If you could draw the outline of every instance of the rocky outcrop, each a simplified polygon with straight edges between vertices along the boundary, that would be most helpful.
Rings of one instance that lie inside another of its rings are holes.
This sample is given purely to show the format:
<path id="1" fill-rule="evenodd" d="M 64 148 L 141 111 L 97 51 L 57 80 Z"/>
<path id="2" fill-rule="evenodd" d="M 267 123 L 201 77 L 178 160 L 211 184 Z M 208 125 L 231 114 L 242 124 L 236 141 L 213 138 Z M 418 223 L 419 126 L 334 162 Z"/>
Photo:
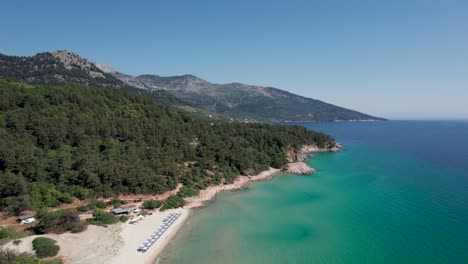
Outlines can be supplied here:
<path id="1" fill-rule="evenodd" d="M 55 51 L 50 53 L 56 60 L 60 61 L 67 70 L 79 70 L 83 71 L 89 75 L 93 78 L 105 78 L 105 77 L 98 67 L 86 59 L 83 58 L 78 55 L 68 51 L 64 50 Z"/>
<path id="2" fill-rule="evenodd" d="M 288 152 L 288 161 L 292 163 L 293 162 L 298 162 L 305 161 L 310 157 L 310 153 L 317 152 L 337 152 L 341 150 L 342 149 L 342 145 L 338 143 L 334 143 L 332 146 L 323 148 L 319 147 L 318 146 L 313 144 L 305 145 L 299 150 L 294 150 L 291 146 Z"/>
<path id="3" fill-rule="evenodd" d="M 0 76 L 8 77 L 31 84 L 48 84 L 71 83 L 77 83 L 95 86 L 120 88 L 126 85 L 123 82 L 108 74 L 99 69 L 95 64 L 80 56 L 71 52 L 64 50 L 59 51 L 39 53 L 33 56 L 27 57 L 7 56 L 0 53 Z"/>
<path id="4" fill-rule="evenodd" d="M 283 167 L 283 171 L 293 174 L 304 175 L 310 175 L 316 172 L 316 170 L 311 167 L 305 162 L 295 162 L 293 163 L 289 163 Z"/>
<path id="5" fill-rule="evenodd" d="M 316 170 L 308 165 L 305 161 L 310 157 L 310 153 L 317 152 L 337 152 L 342 149 L 342 145 L 338 144 L 339 143 L 334 143 L 331 147 L 321 148 L 316 145 L 304 145 L 300 150 L 296 151 L 291 147 L 288 152 L 288 159 L 289 163 L 282 168 L 283 171 L 293 174 L 306 175 L 310 175 L 316 172 Z"/>

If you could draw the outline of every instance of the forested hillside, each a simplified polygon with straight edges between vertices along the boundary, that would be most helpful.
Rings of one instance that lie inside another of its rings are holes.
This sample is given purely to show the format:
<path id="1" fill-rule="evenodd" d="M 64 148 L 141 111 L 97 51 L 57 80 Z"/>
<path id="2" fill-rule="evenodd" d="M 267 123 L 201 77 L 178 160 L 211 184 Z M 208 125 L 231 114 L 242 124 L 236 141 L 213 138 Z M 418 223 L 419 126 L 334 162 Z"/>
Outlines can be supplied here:
<path id="1" fill-rule="evenodd" d="M 212 184 L 232 181 L 236 175 L 256 173 L 271 166 L 279 168 L 287 162 L 287 150 L 289 146 L 296 148 L 304 144 L 316 144 L 321 147 L 332 147 L 335 141 L 326 135 L 295 126 L 217 122 L 195 119 L 174 111 L 169 107 L 156 103 L 152 98 L 130 94 L 119 89 L 95 89 L 80 85 L 65 84 L 58 86 L 33 86 L 0 79 L 0 207 L 13 213 L 71 202 L 73 198 L 108 197 L 118 194 L 141 193 L 156 194 L 175 188 L 178 182 L 184 183 L 183 194 L 189 195 Z"/>
<path id="2" fill-rule="evenodd" d="M 383 119 L 341 107 L 318 100 L 297 95 L 277 88 L 257 86 L 238 83 L 218 84 L 212 83 L 192 75 L 188 75 L 164 77 L 153 75 L 142 75 L 134 77 L 116 72 L 110 72 L 117 78 L 127 83 L 143 88 L 151 90 L 156 90 L 160 89 L 165 90 L 182 100 L 196 107 L 219 113 L 237 119 L 251 119 L 270 122 L 299 121 L 335 121 L 368 120 L 382 121 Z"/>

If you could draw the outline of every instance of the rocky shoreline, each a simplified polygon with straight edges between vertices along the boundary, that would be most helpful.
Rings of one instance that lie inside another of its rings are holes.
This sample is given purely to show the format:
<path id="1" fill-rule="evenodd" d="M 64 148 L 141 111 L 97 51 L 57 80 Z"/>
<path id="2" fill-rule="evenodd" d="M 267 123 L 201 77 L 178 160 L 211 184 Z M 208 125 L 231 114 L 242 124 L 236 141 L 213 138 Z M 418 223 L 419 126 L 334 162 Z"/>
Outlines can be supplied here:
<path id="1" fill-rule="evenodd" d="M 201 190 L 197 196 L 185 198 L 185 200 L 187 203 L 184 208 L 188 209 L 205 207 L 204 206 L 208 203 L 214 200 L 217 194 L 223 191 L 232 191 L 245 189 L 249 186 L 251 182 L 268 180 L 272 179 L 275 175 L 281 171 L 280 169 L 270 168 L 268 170 L 264 171 L 257 175 L 253 176 L 238 176 L 233 183 L 229 184 L 221 184 L 209 187 L 203 190 Z"/>
<path id="2" fill-rule="evenodd" d="M 188 209 L 205 207 L 204 206 L 215 199 L 217 194 L 223 191 L 232 191 L 245 189 L 249 186 L 251 182 L 270 180 L 279 172 L 284 171 L 291 174 L 304 175 L 310 175 L 316 172 L 316 170 L 309 166 L 305 161 L 310 157 L 310 153 L 315 152 L 337 152 L 342 149 L 342 145 L 336 144 L 329 148 L 320 148 L 315 145 L 304 145 L 300 150 L 296 151 L 291 149 L 288 153 L 288 159 L 289 163 L 285 165 L 282 169 L 270 168 L 268 170 L 264 171 L 257 175 L 253 176 L 238 176 L 232 184 L 221 184 L 209 187 L 203 190 L 201 190 L 197 196 L 185 198 L 186 204 L 184 208 Z"/>
<path id="3" fill-rule="evenodd" d="M 293 162 L 295 163 L 290 163 L 284 166 L 282 170 L 286 172 L 291 174 L 304 175 L 310 175 L 316 172 L 316 170 L 308 165 L 306 162 Z"/>

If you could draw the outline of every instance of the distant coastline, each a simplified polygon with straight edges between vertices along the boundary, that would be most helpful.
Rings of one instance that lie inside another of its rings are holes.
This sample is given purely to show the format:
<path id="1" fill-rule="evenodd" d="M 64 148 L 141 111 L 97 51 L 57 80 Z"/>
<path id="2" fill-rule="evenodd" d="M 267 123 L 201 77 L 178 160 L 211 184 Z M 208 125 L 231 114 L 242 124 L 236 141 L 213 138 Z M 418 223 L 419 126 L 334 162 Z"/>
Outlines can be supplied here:
<path id="1" fill-rule="evenodd" d="M 323 121 L 305 120 L 293 120 L 295 121 L 288 120 L 282 121 L 277 123 L 297 123 L 305 122 L 312 123 L 320 123 L 339 122 L 381 122 L 390 121 L 387 119 L 381 118 L 383 119 L 358 119 L 346 120 L 342 120 L 336 119 L 338 120 Z"/>

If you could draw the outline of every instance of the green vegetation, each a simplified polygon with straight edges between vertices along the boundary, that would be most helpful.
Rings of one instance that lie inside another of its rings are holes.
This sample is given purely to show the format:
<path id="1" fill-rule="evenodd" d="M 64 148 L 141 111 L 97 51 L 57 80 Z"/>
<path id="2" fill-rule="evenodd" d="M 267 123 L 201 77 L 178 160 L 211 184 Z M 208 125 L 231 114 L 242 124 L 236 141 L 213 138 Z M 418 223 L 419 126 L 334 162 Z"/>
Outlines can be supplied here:
<path id="1" fill-rule="evenodd" d="M 39 234 L 49 233 L 53 232 L 58 234 L 70 231 L 73 233 L 84 231 L 86 228 L 86 224 L 83 220 L 81 222 L 77 211 L 70 209 L 66 210 L 62 209 L 54 211 L 39 210 L 36 216 L 39 221 L 38 225 L 34 227 L 34 231 Z"/>
<path id="2" fill-rule="evenodd" d="M 199 191 L 199 190 L 192 187 L 189 187 L 185 186 L 181 188 L 178 193 L 178 196 L 185 197 L 190 197 L 198 195 Z M 214 179 L 213 183 L 218 184 L 219 184 L 219 181 L 215 180 Z M 219 179 L 218 177 L 217 179 Z"/>
<path id="3" fill-rule="evenodd" d="M 2 245 L 12 240 L 14 240 L 22 237 L 19 234 L 12 230 L 7 228 L 1 227 L 0 228 L 0 245 Z"/>
<path id="4" fill-rule="evenodd" d="M 14 231 L 10 229 L 6 228 L 0 227 L 0 240 L 7 239 L 17 239 L 21 237 L 21 236 Z"/>
<path id="5" fill-rule="evenodd" d="M 62 260 L 58 259 L 53 259 L 51 260 L 41 260 L 40 259 L 39 264 L 63 264 Z"/>
<path id="6" fill-rule="evenodd" d="M 15 250 L 5 249 L 0 248 L 0 263 L 3 264 L 36 264 L 40 263 L 38 259 L 33 255 L 28 253 L 19 253 L 19 252 Z"/>
<path id="7" fill-rule="evenodd" d="M 159 200 L 156 200 L 152 199 L 150 200 L 146 200 L 143 204 L 144 209 L 150 210 L 160 208 L 163 204 L 163 202 Z"/>
<path id="8" fill-rule="evenodd" d="M 127 218 L 129 217 L 124 215 L 119 217 L 119 221 L 123 223 L 127 222 L 129 218 Z"/>
<path id="9" fill-rule="evenodd" d="M 17 246 L 22 243 L 22 240 L 17 240 L 19 239 L 15 240 L 12 242 L 12 243 Z"/>
<path id="10" fill-rule="evenodd" d="M 168 209 L 181 207 L 185 205 L 186 204 L 185 200 L 181 197 L 177 195 L 171 195 L 165 200 L 164 201 L 163 205 L 160 210 L 164 210 Z"/>
<path id="11" fill-rule="evenodd" d="M 35 250 L 36 254 L 37 257 L 42 258 L 49 257 L 53 257 L 57 255 L 60 249 L 60 248 L 57 244 L 56 246 L 57 241 L 49 238 L 43 237 L 37 237 L 32 241 L 33 249 Z"/>
<path id="12" fill-rule="evenodd" d="M 114 198 L 106 204 L 111 205 L 115 208 L 120 208 L 124 203 L 125 205 L 125 201 L 120 200 L 119 198 Z"/>
<path id="13" fill-rule="evenodd" d="M 106 202 L 94 199 L 88 204 L 88 208 L 93 210 L 98 209 L 103 209 L 107 208 L 107 204 Z"/>
<path id="14" fill-rule="evenodd" d="M 36 210 L 72 202 L 74 197 L 80 199 L 115 196 L 119 194 L 158 194 L 174 189 L 179 182 L 184 184 L 181 194 L 164 202 L 163 209 L 183 204 L 181 197 L 193 194 L 213 184 L 232 182 L 238 174 L 246 175 L 257 173 L 271 166 L 278 168 L 287 163 L 287 152 L 289 148 L 298 149 L 304 144 L 316 144 L 321 147 L 331 147 L 335 141 L 326 135 L 295 126 L 217 122 L 195 119 L 174 111 L 170 108 L 156 103 L 152 98 L 134 95 L 118 89 L 94 89 L 78 85 L 66 84 L 59 86 L 26 86 L 6 80 L 0 79 L 0 208 L 13 214 L 18 214 L 25 210 Z M 89 208 L 105 208 L 108 204 L 94 199 Z M 51 227 L 48 223 L 42 230 L 46 231 Z M 111 203 L 118 206 L 117 199 Z"/>
<path id="15" fill-rule="evenodd" d="M 90 220 L 90 223 L 94 225 L 101 226 L 105 226 L 117 223 L 119 222 L 119 218 L 116 218 L 113 214 L 109 212 L 105 212 L 99 209 L 96 209 L 93 214 L 94 218 Z"/>
<path id="16" fill-rule="evenodd" d="M 224 84 L 216 84 L 208 82 L 192 75 L 188 75 L 165 77 L 154 75 L 140 75 L 134 79 L 143 83 L 148 87 L 154 86 L 163 87 L 178 98 L 196 107 L 221 114 L 238 119 L 244 120 L 245 118 L 271 122 L 286 121 L 323 121 L 346 120 L 372 119 L 383 120 L 380 118 L 371 116 L 355 111 L 330 104 L 317 100 L 296 95 L 279 89 L 268 87 L 261 87 L 236 83 Z"/>

